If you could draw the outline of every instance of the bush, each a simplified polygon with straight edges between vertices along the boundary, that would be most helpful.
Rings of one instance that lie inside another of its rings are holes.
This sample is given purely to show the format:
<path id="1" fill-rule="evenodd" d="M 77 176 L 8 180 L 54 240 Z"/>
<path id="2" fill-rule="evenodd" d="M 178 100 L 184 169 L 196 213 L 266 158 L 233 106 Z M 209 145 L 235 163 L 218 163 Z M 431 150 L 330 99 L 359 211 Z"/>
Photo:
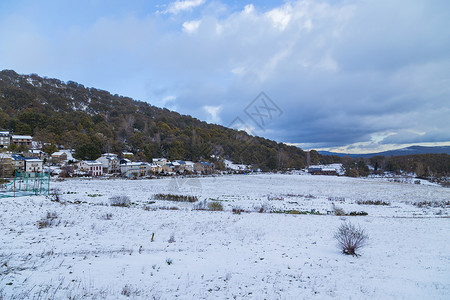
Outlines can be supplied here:
<path id="1" fill-rule="evenodd" d="M 223 205 L 221 203 L 217 202 L 212 202 L 208 203 L 208 210 L 213 211 L 223 211 Z"/>
<path id="2" fill-rule="evenodd" d="M 239 214 L 239 215 L 243 212 L 245 212 L 245 210 L 240 207 L 236 206 L 232 208 L 233 215 L 234 214 Z"/>
<path id="3" fill-rule="evenodd" d="M 335 232 L 334 237 L 338 242 L 338 246 L 344 254 L 349 255 L 358 256 L 356 251 L 366 245 L 369 236 L 365 232 L 363 228 L 357 227 L 349 222 L 343 222 L 339 227 L 337 231 Z"/>
<path id="4" fill-rule="evenodd" d="M 130 200 L 128 196 L 114 196 L 109 198 L 111 206 L 126 207 L 128 207 L 130 204 Z"/>
<path id="5" fill-rule="evenodd" d="M 60 220 L 58 220 L 58 217 L 56 212 L 47 212 L 47 216 L 38 221 L 38 229 L 46 228 L 49 227 L 56 226 L 60 224 Z"/>

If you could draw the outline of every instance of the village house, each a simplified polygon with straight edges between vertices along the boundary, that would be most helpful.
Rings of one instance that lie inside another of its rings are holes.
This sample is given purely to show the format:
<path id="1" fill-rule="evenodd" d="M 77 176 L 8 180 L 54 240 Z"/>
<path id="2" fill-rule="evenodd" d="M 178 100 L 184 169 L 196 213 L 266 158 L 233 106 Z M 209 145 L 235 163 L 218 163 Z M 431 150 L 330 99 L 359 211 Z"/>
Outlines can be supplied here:
<path id="1" fill-rule="evenodd" d="M 0 148 L 7 148 L 10 144 L 11 138 L 10 140 L 10 135 L 9 131 L 0 131 Z"/>
<path id="2" fill-rule="evenodd" d="M 62 162 L 67 160 L 67 158 L 68 158 L 66 153 L 62 151 L 57 151 L 59 152 L 55 152 L 51 155 L 51 159 L 50 160 L 54 163 L 62 163 Z"/>
<path id="3" fill-rule="evenodd" d="M 101 155 L 101 157 L 97 159 L 97 161 L 102 163 L 103 168 L 103 172 L 106 173 L 111 174 L 120 172 L 120 161 L 117 155 L 112 153 L 106 153 Z"/>
<path id="4" fill-rule="evenodd" d="M 152 162 L 161 166 L 163 166 L 168 163 L 168 160 L 165 158 L 154 158 L 153 157 Z"/>
<path id="5" fill-rule="evenodd" d="M 103 168 L 102 163 L 95 161 L 80 161 L 78 164 L 78 166 L 80 170 L 88 172 L 91 176 L 102 176 L 103 174 Z"/>
<path id="6" fill-rule="evenodd" d="M 18 154 L 13 154 L 11 155 L 12 159 L 12 165 L 14 170 L 19 172 L 23 172 L 25 169 L 25 158 L 22 156 Z"/>
<path id="7" fill-rule="evenodd" d="M 32 137 L 28 135 L 12 135 L 11 138 L 11 143 L 16 145 L 19 146 L 32 147 Z"/>
<path id="8" fill-rule="evenodd" d="M 132 159 L 134 155 L 132 152 L 122 152 L 122 157 L 125 158 Z"/>
<path id="9" fill-rule="evenodd" d="M 153 164 L 149 164 L 148 169 L 148 173 L 158 174 L 162 172 L 162 166 L 158 165 L 159 164 L 151 163 Z"/>
<path id="10" fill-rule="evenodd" d="M 194 163 L 194 171 L 198 173 L 209 174 L 213 172 L 214 170 L 214 166 L 212 163 L 206 162 L 196 162 L 198 163 Z"/>
<path id="11" fill-rule="evenodd" d="M 146 176 L 149 169 L 149 165 L 148 163 L 138 162 L 132 162 L 128 160 L 121 160 L 120 168 L 121 174 L 122 176 L 127 177 L 139 177 Z"/>
<path id="12" fill-rule="evenodd" d="M 5 153 L 1 153 L 0 151 L 0 175 L 3 177 L 10 176 L 12 173 L 13 169 L 12 158 L 11 154 Z"/>
<path id="13" fill-rule="evenodd" d="M 25 172 L 32 173 L 42 173 L 43 171 L 43 160 L 38 158 L 25 158 L 24 165 Z"/>
<path id="14" fill-rule="evenodd" d="M 338 175 L 337 169 L 333 168 L 318 166 L 314 166 L 309 168 L 308 167 L 308 172 L 312 175 Z"/>
<path id="15" fill-rule="evenodd" d="M 171 163 L 166 163 L 166 164 L 162 166 L 162 171 L 166 174 L 171 174 L 175 172 L 175 169 L 173 164 Z"/>
<path id="16" fill-rule="evenodd" d="M 185 170 L 189 172 L 193 172 L 194 170 L 194 162 L 190 161 L 185 161 Z"/>
<path id="17" fill-rule="evenodd" d="M 44 157 L 45 153 L 43 151 L 35 149 L 30 150 L 22 153 L 25 158 L 35 158 L 44 159 Z"/>

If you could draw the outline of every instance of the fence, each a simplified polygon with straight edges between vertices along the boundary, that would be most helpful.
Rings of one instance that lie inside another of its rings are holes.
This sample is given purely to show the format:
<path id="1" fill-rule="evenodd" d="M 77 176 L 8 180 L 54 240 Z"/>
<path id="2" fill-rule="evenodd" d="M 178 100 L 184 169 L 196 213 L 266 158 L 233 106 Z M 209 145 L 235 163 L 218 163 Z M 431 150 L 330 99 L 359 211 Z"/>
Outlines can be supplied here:
<path id="1" fill-rule="evenodd" d="M 20 172 L 16 172 L 14 178 L 12 182 L 6 183 L 0 185 L 0 198 L 12 197 L 32 195 L 49 195 L 49 189 L 50 179 L 48 173 L 36 173 Z"/>

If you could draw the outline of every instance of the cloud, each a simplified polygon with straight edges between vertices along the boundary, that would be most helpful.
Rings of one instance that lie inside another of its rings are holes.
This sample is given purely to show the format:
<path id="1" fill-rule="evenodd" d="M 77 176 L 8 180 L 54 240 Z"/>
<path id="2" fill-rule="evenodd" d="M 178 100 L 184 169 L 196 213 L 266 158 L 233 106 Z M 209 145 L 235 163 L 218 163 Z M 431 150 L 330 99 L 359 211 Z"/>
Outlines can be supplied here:
<path id="1" fill-rule="evenodd" d="M 189 11 L 196 7 L 200 6 L 200 5 L 204 4 L 205 0 L 187 0 L 183 1 L 179 1 L 171 2 L 168 6 L 168 8 L 163 12 L 165 13 L 178 14 L 181 12 L 185 11 Z"/>
<path id="2" fill-rule="evenodd" d="M 182 26 L 184 31 L 188 33 L 192 33 L 196 32 L 200 25 L 201 21 L 199 20 L 193 20 L 195 21 L 190 21 L 184 22 Z"/>
<path id="3" fill-rule="evenodd" d="M 217 106 L 203 106 L 203 109 L 207 112 L 209 116 L 207 120 L 209 122 L 219 124 L 221 123 L 221 120 L 219 116 L 219 112 L 222 110 L 223 106 L 221 105 Z"/>
<path id="4" fill-rule="evenodd" d="M 167 107 L 176 108 L 179 112 L 226 125 L 238 117 L 257 134 L 280 141 L 317 147 L 374 147 L 400 143 L 449 141 L 450 115 L 450 46 L 450 21 L 445 13 L 450 7 L 448 1 L 376 1 L 306 1 L 288 2 L 265 9 L 255 3 L 241 7 L 218 1 L 175 1 L 166 7 L 167 14 L 137 13 L 130 11 L 104 16 L 100 12 L 93 22 L 82 24 L 52 24 L 50 33 L 38 22 L 53 19 L 45 4 L 36 7 L 35 12 L 18 12 L 5 16 L 0 14 L 0 65 L 25 73 L 35 73 L 78 82 Z M 244 109 L 262 90 L 285 112 L 280 118 L 274 119 L 262 130 L 246 116 Z M 195 11 L 195 16 L 181 14 L 200 6 L 204 7 Z M 71 21 L 81 19 L 81 15 L 62 18 Z M 169 102 L 163 99 L 176 94 Z"/>

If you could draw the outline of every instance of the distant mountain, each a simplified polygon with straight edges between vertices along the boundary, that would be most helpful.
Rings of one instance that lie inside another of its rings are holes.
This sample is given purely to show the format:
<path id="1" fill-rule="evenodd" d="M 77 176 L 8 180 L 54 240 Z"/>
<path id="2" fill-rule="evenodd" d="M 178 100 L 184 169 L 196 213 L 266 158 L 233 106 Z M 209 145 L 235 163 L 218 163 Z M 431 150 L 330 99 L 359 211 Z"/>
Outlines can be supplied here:
<path id="1" fill-rule="evenodd" d="M 369 158 L 375 156 L 384 156 L 388 157 L 393 156 L 399 156 L 421 154 L 440 154 L 444 153 L 446 154 L 450 154 L 450 146 L 436 146 L 432 147 L 418 146 L 411 146 L 405 148 L 375 153 L 355 154 L 337 153 L 326 151 L 318 151 L 319 154 L 324 155 L 333 155 L 341 157 L 348 156 L 354 158 L 358 157 L 362 157 Z"/>
<path id="2" fill-rule="evenodd" d="M 237 163 L 245 164 L 266 170 L 304 167 L 306 160 L 306 153 L 298 148 L 259 137 L 249 135 L 243 131 L 238 131 L 222 126 L 207 123 L 186 115 L 153 106 L 145 102 L 137 101 L 130 98 L 112 94 L 106 91 L 87 87 L 72 81 L 65 82 L 36 75 L 21 75 L 11 70 L 2 70 L 0 74 L 0 130 L 9 130 L 17 134 L 33 135 L 34 140 L 75 149 L 78 158 L 91 159 L 103 152 L 113 152 L 119 154 L 123 151 L 132 151 L 138 160 L 149 161 L 153 158 L 163 156 L 171 160 L 207 160 L 215 162 L 215 157 L 222 157 Z"/>

